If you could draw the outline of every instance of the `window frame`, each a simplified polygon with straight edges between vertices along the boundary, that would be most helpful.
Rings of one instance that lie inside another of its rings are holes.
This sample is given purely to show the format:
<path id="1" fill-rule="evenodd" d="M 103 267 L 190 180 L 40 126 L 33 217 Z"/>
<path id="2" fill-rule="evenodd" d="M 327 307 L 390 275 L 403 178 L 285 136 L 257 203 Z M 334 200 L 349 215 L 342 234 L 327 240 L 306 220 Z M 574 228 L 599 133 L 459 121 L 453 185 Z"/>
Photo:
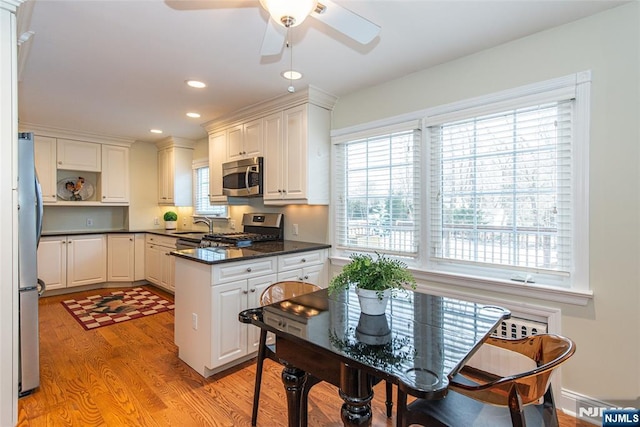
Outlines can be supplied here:
<path id="1" fill-rule="evenodd" d="M 589 284 L 589 147 L 591 72 L 587 70 L 566 76 L 519 87 L 388 118 L 365 124 L 331 131 L 332 143 L 335 144 L 357 135 L 411 120 L 419 120 L 422 125 L 422 147 L 421 172 L 424 176 L 429 177 L 430 152 L 427 142 L 427 126 L 445 117 L 467 117 L 470 112 L 485 112 L 490 110 L 489 106 L 497 111 L 532 102 L 540 103 L 568 96 L 575 98 L 573 111 L 572 160 L 573 165 L 572 199 L 574 228 L 572 239 L 572 266 L 569 280 L 562 284 L 554 283 L 526 283 L 500 279 L 470 271 L 448 271 L 429 262 L 429 219 L 430 212 L 428 197 L 423 197 L 421 213 L 421 241 L 418 258 L 406 262 L 419 283 L 419 287 L 430 287 L 429 283 L 440 285 L 455 285 L 467 288 L 579 305 L 586 305 L 594 295 Z M 351 251 L 334 247 L 332 251 L 332 263 L 339 268 L 347 263 Z M 339 195 L 334 192 L 330 220 L 330 228 L 335 230 L 335 204 Z M 431 185 L 423 179 L 423 195 Z M 333 241 L 338 241 L 334 232 Z M 331 167 L 336 167 L 334 160 Z"/>
<path id="2" fill-rule="evenodd" d="M 192 162 L 193 204 L 193 215 L 196 216 L 206 217 L 214 219 L 222 219 L 227 220 L 229 217 L 229 210 L 227 205 L 213 205 L 209 202 L 209 206 L 218 207 L 223 208 L 224 212 L 218 214 L 212 211 L 204 211 L 198 210 L 198 204 L 196 199 L 200 193 L 198 186 L 198 169 L 209 168 L 208 159 L 199 159 Z"/>

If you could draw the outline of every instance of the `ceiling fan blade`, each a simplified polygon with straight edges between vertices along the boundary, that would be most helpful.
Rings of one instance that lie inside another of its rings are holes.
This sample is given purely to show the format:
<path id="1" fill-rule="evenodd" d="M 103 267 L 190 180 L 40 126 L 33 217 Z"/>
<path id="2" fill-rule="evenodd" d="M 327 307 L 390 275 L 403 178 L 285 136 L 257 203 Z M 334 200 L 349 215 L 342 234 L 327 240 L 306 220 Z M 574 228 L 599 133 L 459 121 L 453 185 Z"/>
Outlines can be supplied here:
<path id="1" fill-rule="evenodd" d="M 286 28 L 277 24 L 271 17 L 268 21 L 261 49 L 261 55 L 264 56 L 278 55 L 282 52 L 286 38 Z"/>
<path id="2" fill-rule="evenodd" d="M 310 15 L 340 32 L 362 44 L 368 44 L 379 34 L 381 27 L 353 12 L 329 0 L 320 0 L 318 4 L 326 7 L 322 13 L 314 12 Z"/>

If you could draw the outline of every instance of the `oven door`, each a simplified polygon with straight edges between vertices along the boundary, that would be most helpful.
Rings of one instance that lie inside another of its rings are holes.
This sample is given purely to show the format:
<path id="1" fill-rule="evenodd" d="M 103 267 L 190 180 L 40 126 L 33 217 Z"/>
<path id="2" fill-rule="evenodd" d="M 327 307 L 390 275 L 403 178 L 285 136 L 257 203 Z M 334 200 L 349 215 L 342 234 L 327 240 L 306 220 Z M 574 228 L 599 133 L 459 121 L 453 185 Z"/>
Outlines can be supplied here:
<path id="1" fill-rule="evenodd" d="M 262 195 L 263 185 L 263 157 L 255 157 L 227 163 L 223 163 L 223 194 L 229 196 L 245 197 L 252 196 L 258 196 Z"/>

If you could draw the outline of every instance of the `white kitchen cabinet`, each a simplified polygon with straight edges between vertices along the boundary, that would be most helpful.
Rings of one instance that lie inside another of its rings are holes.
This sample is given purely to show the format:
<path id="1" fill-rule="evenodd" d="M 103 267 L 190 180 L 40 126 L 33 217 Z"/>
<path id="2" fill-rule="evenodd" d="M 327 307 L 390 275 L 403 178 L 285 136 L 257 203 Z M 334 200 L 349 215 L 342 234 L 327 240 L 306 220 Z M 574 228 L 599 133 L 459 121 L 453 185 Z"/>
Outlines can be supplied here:
<path id="1" fill-rule="evenodd" d="M 209 135 L 209 192 L 209 199 L 212 204 L 219 203 L 227 204 L 227 196 L 223 194 L 222 165 L 227 158 L 226 132 L 222 131 Z"/>
<path id="2" fill-rule="evenodd" d="M 263 151 L 262 119 L 256 119 L 251 121 L 233 126 L 226 130 L 227 154 L 227 160 L 233 161 L 251 157 L 261 156 Z"/>
<path id="3" fill-rule="evenodd" d="M 146 234 L 145 259 L 145 279 L 154 284 L 162 287 L 173 293 L 175 286 L 175 257 L 171 256 L 170 252 L 176 250 L 176 238 L 151 234 Z"/>
<path id="4" fill-rule="evenodd" d="M 57 138 L 57 169 L 100 172 L 101 170 L 101 144 L 76 140 Z"/>
<path id="5" fill-rule="evenodd" d="M 110 283 L 119 281 L 130 282 L 134 281 L 135 267 L 135 234 L 109 234 L 107 237 L 107 279 Z"/>
<path id="6" fill-rule="evenodd" d="M 278 281 L 299 281 L 314 284 L 324 288 L 328 287 L 328 268 L 327 264 L 328 254 L 328 250 L 324 249 L 323 250 L 309 251 L 278 256 Z"/>
<path id="7" fill-rule="evenodd" d="M 175 342 L 179 349 L 179 357 L 199 373 L 205 377 L 254 356 L 258 349 L 259 329 L 251 325 L 242 324 L 238 320 L 238 313 L 247 308 L 260 306 L 259 298 L 264 289 L 277 280 L 277 256 L 245 261 L 208 265 L 181 258 L 176 260 L 175 313 Z"/>
<path id="8" fill-rule="evenodd" d="M 284 114 L 280 111 L 263 118 L 263 125 L 264 146 L 265 158 L 263 163 L 264 177 L 264 189 L 263 194 L 264 200 L 280 200 L 282 197 L 282 192 L 283 186 L 282 179 L 284 164 L 283 142 L 282 141 L 283 133 L 282 122 Z"/>
<path id="9" fill-rule="evenodd" d="M 103 234 L 98 235 L 86 235 L 69 237 L 67 245 L 67 287 L 77 286 L 104 282 L 106 281 L 107 259 L 107 237 Z"/>
<path id="10" fill-rule="evenodd" d="M 48 237 L 41 237 L 38 247 L 37 254 L 38 277 L 44 281 L 47 290 L 52 290 L 66 288 L 67 284 L 66 272 L 67 258 L 67 236 L 50 236 Z"/>
<path id="11" fill-rule="evenodd" d="M 158 150 L 158 204 L 164 205 L 183 206 L 190 206 L 193 204 L 192 197 L 192 172 L 193 149 L 179 146 L 170 146 Z"/>
<path id="12" fill-rule="evenodd" d="M 57 202 L 57 169 L 56 164 L 57 142 L 56 138 L 43 136 L 34 135 L 34 146 L 35 166 L 42 191 L 43 202 Z"/>
<path id="13" fill-rule="evenodd" d="M 238 313 L 246 309 L 260 306 L 259 297 L 266 288 L 277 281 L 277 274 L 269 274 L 245 280 L 240 280 L 229 283 L 213 286 L 211 290 L 212 314 L 212 333 L 210 369 L 220 367 L 258 351 L 260 330 L 252 325 L 247 325 L 238 321 Z"/>
<path id="14" fill-rule="evenodd" d="M 330 111 L 324 108 L 308 103 L 284 110 L 282 114 L 282 137 L 279 145 L 274 138 L 266 142 L 265 151 L 265 186 L 267 190 L 264 196 L 264 205 L 311 204 L 328 204 L 330 179 L 329 175 L 330 165 Z M 273 161 L 276 165 L 269 165 Z"/>
<path id="15" fill-rule="evenodd" d="M 101 199 L 103 203 L 129 203 L 130 186 L 129 177 L 129 147 L 109 145 L 102 145 L 101 152 L 102 163 L 101 170 Z"/>
<path id="16" fill-rule="evenodd" d="M 103 234 L 96 235 L 66 236 L 53 236 L 41 238 L 37 256 L 39 277 L 44 280 L 48 290 L 105 282 L 107 278 L 107 237 Z"/>

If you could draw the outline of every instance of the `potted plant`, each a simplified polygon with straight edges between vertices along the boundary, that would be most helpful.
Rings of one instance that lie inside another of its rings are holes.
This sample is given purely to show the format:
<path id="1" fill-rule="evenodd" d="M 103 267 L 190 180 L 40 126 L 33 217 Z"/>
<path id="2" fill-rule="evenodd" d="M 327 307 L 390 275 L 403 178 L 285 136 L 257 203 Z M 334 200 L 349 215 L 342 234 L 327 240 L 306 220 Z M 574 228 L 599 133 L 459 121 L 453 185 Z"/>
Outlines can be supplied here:
<path id="1" fill-rule="evenodd" d="M 392 259 L 376 253 L 377 257 L 375 260 L 370 254 L 352 254 L 351 262 L 344 267 L 341 273 L 334 277 L 331 281 L 329 287 L 330 294 L 345 290 L 354 285 L 359 298 L 362 313 L 373 315 L 384 314 L 388 300 L 395 291 L 405 289 L 405 285 L 415 289 L 416 282 L 413 276 L 407 269 L 407 265 L 400 260 Z"/>
<path id="2" fill-rule="evenodd" d="M 167 211 L 166 213 L 165 211 L 163 218 L 165 222 L 165 229 L 169 230 L 173 230 L 177 228 L 177 221 L 178 217 L 176 213 L 172 211 Z"/>

